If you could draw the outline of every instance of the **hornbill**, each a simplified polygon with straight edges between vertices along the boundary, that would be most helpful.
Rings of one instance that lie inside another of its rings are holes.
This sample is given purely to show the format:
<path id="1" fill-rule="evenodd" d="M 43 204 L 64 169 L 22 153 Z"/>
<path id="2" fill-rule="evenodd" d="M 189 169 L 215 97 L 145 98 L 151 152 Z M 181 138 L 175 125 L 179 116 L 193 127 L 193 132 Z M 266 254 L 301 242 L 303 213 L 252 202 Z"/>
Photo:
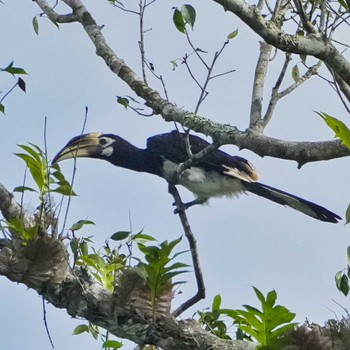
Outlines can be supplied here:
<path id="1" fill-rule="evenodd" d="M 205 202 L 211 197 L 233 197 L 245 192 L 250 192 L 275 202 L 292 208 L 316 219 L 327 222 L 335 223 L 342 219 L 338 215 L 323 207 L 299 197 L 258 182 L 259 175 L 254 166 L 244 158 L 237 156 L 232 156 L 218 149 L 195 161 L 179 175 L 177 183 L 191 191 L 196 196 L 195 200 L 185 204 L 185 208 L 195 204 L 201 204 Z M 159 176 L 171 182 L 178 165 L 184 162 L 190 158 L 189 153 L 196 154 L 207 147 L 209 143 L 197 136 L 184 134 L 177 131 L 158 135 L 149 138 L 145 150 L 136 147 L 120 137 L 112 134 L 92 133 L 77 136 L 71 139 L 67 144 L 54 158 L 52 163 L 56 163 L 66 159 L 81 157 L 95 158 L 109 161 L 113 165 L 141 172 L 145 172 Z"/>

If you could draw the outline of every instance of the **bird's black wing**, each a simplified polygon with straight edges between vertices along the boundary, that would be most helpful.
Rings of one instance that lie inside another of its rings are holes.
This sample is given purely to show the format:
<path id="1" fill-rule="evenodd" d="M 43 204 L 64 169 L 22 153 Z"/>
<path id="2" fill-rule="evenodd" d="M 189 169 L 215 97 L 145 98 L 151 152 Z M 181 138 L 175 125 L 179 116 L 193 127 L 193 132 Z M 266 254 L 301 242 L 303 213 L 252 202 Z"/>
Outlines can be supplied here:
<path id="1" fill-rule="evenodd" d="M 210 145 L 207 141 L 197 136 L 193 135 L 186 136 L 186 134 L 177 131 L 173 131 L 170 133 L 162 134 L 151 137 L 147 141 L 147 150 L 158 154 L 162 156 L 166 159 L 179 164 L 189 159 L 186 143 L 189 143 L 192 155 L 198 153 Z M 236 156 L 232 156 L 220 150 L 215 150 L 199 160 L 195 161 L 194 165 L 208 171 L 216 171 L 224 175 L 239 178 L 245 181 L 255 181 L 258 179 L 258 175 L 254 167 L 244 158 Z"/>

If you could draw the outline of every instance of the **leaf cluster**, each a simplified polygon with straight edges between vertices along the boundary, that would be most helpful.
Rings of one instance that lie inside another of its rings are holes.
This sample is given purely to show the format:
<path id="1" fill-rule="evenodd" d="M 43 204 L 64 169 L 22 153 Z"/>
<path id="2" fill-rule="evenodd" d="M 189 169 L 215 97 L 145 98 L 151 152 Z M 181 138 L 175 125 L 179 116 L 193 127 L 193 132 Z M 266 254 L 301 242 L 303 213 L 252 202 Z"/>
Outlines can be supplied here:
<path id="1" fill-rule="evenodd" d="M 3 100 L 11 93 L 13 89 L 17 86 L 24 92 L 26 92 L 26 84 L 24 80 L 20 77 L 18 77 L 17 81 L 3 96 L 0 100 L 0 112 L 5 113 L 5 107 L 3 103 Z M 27 73 L 23 68 L 17 67 L 14 66 L 14 61 L 11 62 L 11 63 L 4 68 L 0 68 L 0 72 L 5 72 L 10 74 L 15 77 L 17 75 L 27 75 Z"/>
<path id="2" fill-rule="evenodd" d="M 130 245 L 136 243 L 143 256 L 145 261 L 134 257 L 140 268 L 140 274 L 144 278 L 150 290 L 151 302 L 154 309 L 157 305 L 158 299 L 165 292 L 172 291 L 173 286 L 184 282 L 172 282 L 172 277 L 188 271 L 177 270 L 189 266 L 180 262 L 176 262 L 169 265 L 175 258 L 185 252 L 179 252 L 172 255 L 173 249 L 181 242 L 181 238 L 170 242 L 166 241 L 158 245 L 147 245 L 147 242 L 157 241 L 154 237 L 140 232 L 133 234 L 129 231 L 118 231 L 111 235 L 110 240 L 116 242 L 126 242 L 111 250 L 109 241 L 102 247 L 100 251 L 96 251 L 89 246 L 92 242 L 90 238 L 78 238 L 74 235 L 70 243 L 76 265 L 86 268 L 98 282 L 111 292 L 114 292 L 118 285 L 119 277 L 123 274 L 123 270 L 128 268 L 126 263 L 128 259 L 128 255 L 122 254 L 122 248 L 126 245 L 129 250 L 129 254 L 132 255 L 132 250 Z M 96 340 L 99 336 L 103 341 L 102 348 L 106 348 L 117 349 L 122 347 L 122 343 L 118 341 L 108 339 L 108 334 L 104 336 L 96 325 L 90 323 L 88 324 L 80 324 L 74 329 L 73 334 L 78 335 L 86 332 L 91 334 Z M 74 233 L 82 228 L 86 225 L 95 225 L 91 220 L 80 220 L 71 226 L 70 230 Z"/>
<path id="3" fill-rule="evenodd" d="M 46 154 L 42 151 L 40 147 L 32 143 L 28 145 L 17 145 L 26 152 L 22 153 L 15 153 L 15 155 L 22 159 L 26 164 L 37 187 L 37 189 L 25 186 L 19 186 L 14 189 L 15 192 L 33 191 L 38 192 L 41 200 L 47 193 L 54 192 L 67 196 L 74 196 L 76 195 L 71 186 L 62 173 L 58 164 L 54 164 L 53 166 L 49 167 L 47 160 Z"/>
<path id="4" fill-rule="evenodd" d="M 140 262 L 140 265 L 146 273 L 146 280 L 147 284 L 150 289 L 152 306 L 156 307 L 159 297 L 165 292 L 171 291 L 175 285 L 184 283 L 184 281 L 173 282 L 172 280 L 175 276 L 189 271 L 181 269 L 189 266 L 181 262 L 177 262 L 167 265 L 177 257 L 186 251 L 178 252 L 171 256 L 173 249 L 181 242 L 181 238 L 169 242 L 165 241 L 158 245 L 160 246 L 148 246 L 143 243 L 138 242 L 137 245 L 139 249 L 144 255 L 146 262 Z"/>
<path id="5" fill-rule="evenodd" d="M 76 327 L 73 331 L 72 335 L 79 335 L 84 333 L 88 333 L 92 335 L 94 339 L 98 340 L 99 336 L 103 342 L 102 344 L 102 348 L 105 349 L 118 349 L 122 347 L 123 346 L 122 342 L 108 339 L 108 334 L 106 335 L 102 334 L 99 327 L 90 322 L 86 325 L 87 324 L 81 324 Z"/>
<path id="6" fill-rule="evenodd" d="M 336 286 L 340 292 L 342 292 L 346 297 L 349 293 L 350 289 L 349 283 L 350 275 L 350 245 L 347 249 L 347 260 L 348 264 L 346 268 L 336 273 L 335 278 Z"/>
<path id="7" fill-rule="evenodd" d="M 91 238 L 87 237 L 78 238 L 73 236 L 70 243 L 70 247 L 74 257 L 74 265 L 86 268 L 102 286 L 111 292 L 114 292 L 114 290 L 118 276 L 125 267 L 126 263 L 126 257 L 124 254 L 120 254 L 119 249 L 111 249 L 108 242 L 102 247 L 102 251 L 95 251 L 93 247 L 90 249 L 89 244 L 92 243 Z M 73 232 L 80 230 L 86 225 L 95 225 L 91 220 L 80 220 L 71 226 L 70 230 Z"/>
<path id="8" fill-rule="evenodd" d="M 29 143 L 29 145 L 18 145 L 24 152 L 14 154 L 25 162 L 31 176 L 34 181 L 36 188 L 26 186 L 25 184 L 14 188 L 14 192 L 18 192 L 23 193 L 27 191 L 38 192 L 40 204 L 38 207 L 38 213 L 34 214 L 35 220 L 30 225 L 24 222 L 22 217 L 13 218 L 7 222 L 7 228 L 12 232 L 16 232 L 24 241 L 23 243 L 36 238 L 40 230 L 44 230 L 53 225 L 55 221 L 50 194 L 52 192 L 64 195 L 75 195 L 74 191 L 69 183 L 61 172 L 59 166 L 55 165 L 51 167 L 48 164 L 46 155 L 39 146 Z"/>
<path id="9" fill-rule="evenodd" d="M 316 112 L 326 123 L 335 133 L 335 138 L 339 138 L 346 147 L 350 149 L 350 129 L 341 121 L 333 117 L 326 113 L 322 112 Z M 337 289 L 341 292 L 346 296 L 349 294 L 350 288 L 349 282 L 350 276 L 350 246 L 347 249 L 347 260 L 348 264 L 346 268 L 342 270 L 337 272 L 335 276 L 335 281 Z M 350 221 L 350 203 L 345 213 L 346 221 L 347 225 Z"/>
<path id="10" fill-rule="evenodd" d="M 227 327 L 225 322 L 221 319 L 222 313 L 220 309 L 221 305 L 221 297 L 219 294 L 214 297 L 210 311 L 198 311 L 199 319 L 199 323 L 204 326 L 204 329 L 220 338 L 225 339 L 232 339 L 227 333 Z"/>
<path id="11" fill-rule="evenodd" d="M 175 26 L 181 33 L 185 33 L 186 31 L 186 24 L 190 26 L 192 30 L 194 27 L 195 22 L 196 18 L 196 13 L 195 8 L 190 5 L 186 4 L 181 7 L 181 9 L 175 8 L 174 9 L 173 18 L 173 22 Z"/>
<path id="12" fill-rule="evenodd" d="M 226 309 L 221 309 L 220 312 L 232 318 L 239 329 L 255 339 L 261 344 L 257 349 L 276 350 L 281 348 L 281 337 L 296 326 L 298 324 L 290 322 L 295 318 L 295 314 L 289 311 L 286 307 L 279 305 L 275 305 L 277 297 L 277 294 L 275 290 L 270 291 L 265 297 L 257 288 L 253 287 L 255 293 L 261 304 L 261 310 L 258 309 L 249 305 L 243 305 L 245 310 L 241 309 L 234 310 Z"/>

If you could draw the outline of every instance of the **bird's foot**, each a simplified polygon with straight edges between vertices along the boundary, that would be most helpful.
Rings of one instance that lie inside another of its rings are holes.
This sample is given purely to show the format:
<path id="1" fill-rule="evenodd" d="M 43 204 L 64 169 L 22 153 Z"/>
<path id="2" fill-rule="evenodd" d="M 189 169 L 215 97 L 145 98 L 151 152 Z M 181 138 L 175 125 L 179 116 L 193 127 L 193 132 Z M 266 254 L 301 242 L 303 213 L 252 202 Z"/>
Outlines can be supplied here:
<path id="1" fill-rule="evenodd" d="M 179 214 L 181 212 L 185 212 L 187 209 L 188 208 L 186 204 L 185 203 L 181 203 L 177 204 L 175 201 L 172 205 L 176 207 L 174 210 L 174 214 Z"/>
<path id="2" fill-rule="evenodd" d="M 176 209 L 174 210 L 174 214 L 179 214 L 180 212 L 184 212 L 190 207 L 197 204 L 202 204 L 197 201 L 198 200 L 194 200 L 186 203 L 178 203 L 174 202 L 173 205 L 174 206 L 176 206 Z"/>

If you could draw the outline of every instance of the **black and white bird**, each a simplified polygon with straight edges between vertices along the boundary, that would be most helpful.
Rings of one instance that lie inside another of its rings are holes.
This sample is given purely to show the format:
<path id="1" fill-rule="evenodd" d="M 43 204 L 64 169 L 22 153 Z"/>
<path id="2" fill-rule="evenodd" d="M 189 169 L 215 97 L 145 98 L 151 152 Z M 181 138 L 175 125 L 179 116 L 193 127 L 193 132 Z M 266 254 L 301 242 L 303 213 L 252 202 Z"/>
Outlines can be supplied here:
<path id="1" fill-rule="evenodd" d="M 183 170 L 178 179 L 178 183 L 192 192 L 196 196 L 195 200 L 185 204 L 186 208 L 192 205 L 205 203 L 210 197 L 234 197 L 246 192 L 250 192 L 285 206 L 288 206 L 311 217 L 326 222 L 337 223 L 341 218 L 336 214 L 323 207 L 299 197 L 258 182 L 259 176 L 257 171 L 253 165 L 245 159 L 237 156 L 232 156 L 220 150 L 216 150 L 195 161 L 190 168 Z M 122 138 L 113 134 L 91 133 L 78 136 L 70 140 L 67 144 L 54 158 L 52 163 L 56 163 L 66 159 L 81 157 L 95 158 L 109 161 L 113 165 L 141 172 L 150 173 L 171 181 L 178 165 L 189 159 L 189 147 L 192 154 L 197 154 L 210 144 L 197 136 L 184 134 L 177 131 L 158 135 L 149 138 L 145 149 L 138 148 Z"/>

